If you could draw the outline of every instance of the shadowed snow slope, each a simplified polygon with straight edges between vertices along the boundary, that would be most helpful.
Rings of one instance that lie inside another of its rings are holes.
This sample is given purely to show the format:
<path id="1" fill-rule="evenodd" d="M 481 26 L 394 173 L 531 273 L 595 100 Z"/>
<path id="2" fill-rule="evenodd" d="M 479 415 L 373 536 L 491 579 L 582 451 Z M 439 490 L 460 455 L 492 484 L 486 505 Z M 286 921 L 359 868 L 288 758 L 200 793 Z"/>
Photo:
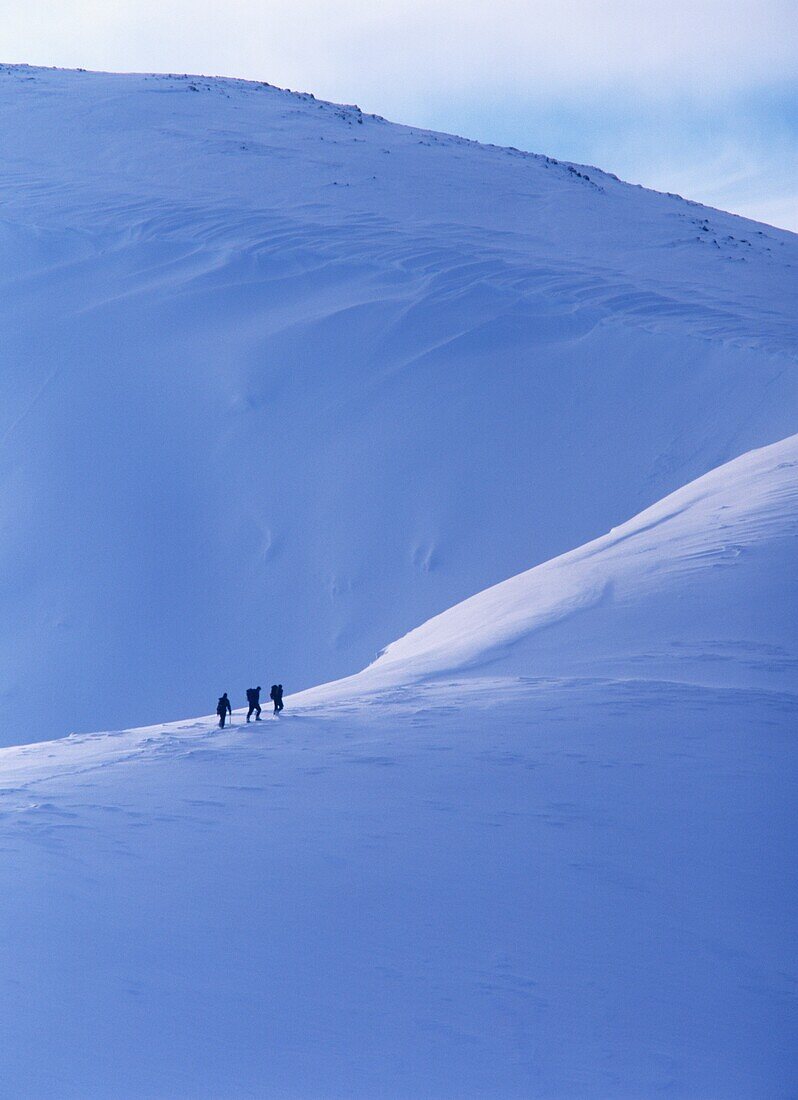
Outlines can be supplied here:
<path id="1" fill-rule="evenodd" d="M 594 542 L 476 596 L 402 638 L 362 675 L 291 697 L 281 719 L 219 731 L 212 718 L 0 749 L 0 931 L 5 952 L 0 1017 L 4 1046 L 0 1096 L 11 1098 L 306 1098 L 472 1100 L 480 1098 L 786 1098 L 796 1079 L 794 911 L 795 907 L 795 556 L 798 436 L 715 469 Z M 48 735 L 43 718 L 24 717 L 26 737 Z"/>
<path id="2" fill-rule="evenodd" d="M 34 699 L 58 701 L 49 733 L 154 720 L 191 712 L 226 688 L 240 701 L 246 685 L 278 679 L 293 689 L 352 673 L 391 640 L 482 589 L 588 541 L 720 463 L 798 431 L 795 314 L 798 240 L 791 234 L 628 185 L 599 171 L 395 125 L 361 112 L 259 84 L 172 76 L 118 76 L 9 67 L 0 68 L 0 355 L 0 613 L 15 627 L 0 636 L 0 688 L 5 713 L 20 713 Z M 21 722 L 2 731 L 6 743 L 43 734 Z"/>

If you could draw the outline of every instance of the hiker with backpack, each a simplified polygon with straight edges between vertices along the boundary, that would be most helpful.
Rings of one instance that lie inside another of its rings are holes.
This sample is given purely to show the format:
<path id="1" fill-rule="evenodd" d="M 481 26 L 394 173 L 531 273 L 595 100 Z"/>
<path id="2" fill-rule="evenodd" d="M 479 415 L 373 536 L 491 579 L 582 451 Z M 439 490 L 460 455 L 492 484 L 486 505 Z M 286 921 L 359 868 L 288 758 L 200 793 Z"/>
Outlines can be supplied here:
<path id="1" fill-rule="evenodd" d="M 270 697 L 274 704 L 274 716 L 278 715 L 284 708 L 283 700 L 283 688 L 282 684 L 276 684 L 271 686 Z"/>
<path id="2" fill-rule="evenodd" d="M 247 689 L 246 693 L 248 705 L 248 710 L 246 721 L 248 724 L 253 713 L 255 713 L 255 720 L 261 720 L 261 707 L 259 701 L 261 688 L 259 687 Z"/>
<path id="3" fill-rule="evenodd" d="M 224 728 L 227 715 L 232 715 L 232 708 L 226 691 L 219 699 L 217 705 L 216 712 L 219 717 L 219 727 Z"/>

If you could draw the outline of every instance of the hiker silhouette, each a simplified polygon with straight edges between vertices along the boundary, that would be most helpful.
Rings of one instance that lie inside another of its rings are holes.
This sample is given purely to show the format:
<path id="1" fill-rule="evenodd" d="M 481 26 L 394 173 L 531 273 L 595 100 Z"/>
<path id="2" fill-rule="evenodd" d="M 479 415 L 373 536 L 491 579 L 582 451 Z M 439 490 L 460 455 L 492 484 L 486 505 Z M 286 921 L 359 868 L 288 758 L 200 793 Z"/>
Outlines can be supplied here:
<path id="1" fill-rule="evenodd" d="M 261 712 L 261 708 L 259 700 L 261 688 L 259 687 L 247 689 L 246 695 L 249 709 L 247 714 L 246 721 L 249 722 L 254 712 L 256 720 L 260 720 Z"/>
<path id="2" fill-rule="evenodd" d="M 219 699 L 217 705 L 216 712 L 219 717 L 219 727 L 224 728 L 227 715 L 232 713 L 232 708 L 226 691 Z"/>

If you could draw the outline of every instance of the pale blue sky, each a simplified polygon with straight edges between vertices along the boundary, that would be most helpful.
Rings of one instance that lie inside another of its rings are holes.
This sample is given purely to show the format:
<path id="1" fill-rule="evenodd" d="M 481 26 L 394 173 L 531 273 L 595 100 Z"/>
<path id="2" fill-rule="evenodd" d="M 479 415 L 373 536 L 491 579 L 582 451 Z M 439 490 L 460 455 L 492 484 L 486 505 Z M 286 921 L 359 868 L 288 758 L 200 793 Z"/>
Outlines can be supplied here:
<path id="1" fill-rule="evenodd" d="M 798 0 L 462 0 L 225 0 L 0 0 L 0 60 L 113 70 L 202 72 L 260 79 L 364 107 L 397 121 L 429 126 L 599 166 L 634 182 L 667 190 L 798 231 Z"/>

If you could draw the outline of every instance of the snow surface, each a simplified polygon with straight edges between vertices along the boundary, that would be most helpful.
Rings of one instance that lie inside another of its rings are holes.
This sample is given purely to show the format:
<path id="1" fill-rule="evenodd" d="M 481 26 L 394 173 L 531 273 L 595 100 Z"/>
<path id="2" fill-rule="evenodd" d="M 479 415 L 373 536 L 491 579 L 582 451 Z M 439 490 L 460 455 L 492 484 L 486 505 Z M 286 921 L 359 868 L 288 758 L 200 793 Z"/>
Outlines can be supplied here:
<path id="1" fill-rule="evenodd" d="M 476 596 L 399 640 L 364 674 L 289 698 L 282 718 L 219 731 L 212 717 L 0 750 L 0 926 L 7 960 L 2 975 L 3 1097 L 147 1097 L 790 1097 L 796 1080 L 795 876 L 796 570 L 798 435 L 715 470 L 595 542 Z M 544 640 L 558 633 L 559 674 L 539 675 Z M 646 640 L 634 661 L 625 648 L 635 635 Z M 747 612 L 766 598 L 771 616 Z"/>
<path id="2" fill-rule="evenodd" d="M 787 1098 L 796 1094 L 796 824 L 798 429 L 794 302 L 798 238 L 575 166 L 402 127 L 267 86 L 204 78 L 100 75 L 7 67 L 0 70 L 0 320 L 3 326 L 0 418 L 0 605 L 13 628 L 0 632 L 0 688 L 5 706 L 0 755 L 0 1097 L 43 1098 L 348 1098 Z M 119 727 L 185 713 L 275 678 L 291 692 L 281 718 L 219 731 L 212 716 L 127 730 Z M 110 732 L 56 737 L 92 725 Z"/>
<path id="3" fill-rule="evenodd" d="M 746 455 L 682 488 L 599 539 L 474 596 L 393 642 L 370 668 L 339 685 L 346 692 L 354 685 L 376 689 L 455 669 L 490 664 L 492 671 L 635 675 L 735 686 L 794 689 L 798 683 L 798 435 Z M 327 697 L 337 685 L 327 685 L 305 695 Z"/>
<path id="4" fill-rule="evenodd" d="M 596 537 L 716 465 L 798 431 L 795 307 L 798 237 L 628 184 L 596 170 L 399 126 L 345 107 L 254 83 L 175 76 L 119 76 L 7 66 L 0 69 L 0 357 L 0 611 L 15 629 L 0 633 L 0 691 L 7 714 L 22 714 L 36 699 L 49 718 L 32 733 L 22 721 L 5 724 L 4 742 L 158 720 L 201 710 L 226 689 L 242 702 L 246 685 L 281 680 L 291 691 L 356 672 L 393 639 L 475 593 Z"/>

